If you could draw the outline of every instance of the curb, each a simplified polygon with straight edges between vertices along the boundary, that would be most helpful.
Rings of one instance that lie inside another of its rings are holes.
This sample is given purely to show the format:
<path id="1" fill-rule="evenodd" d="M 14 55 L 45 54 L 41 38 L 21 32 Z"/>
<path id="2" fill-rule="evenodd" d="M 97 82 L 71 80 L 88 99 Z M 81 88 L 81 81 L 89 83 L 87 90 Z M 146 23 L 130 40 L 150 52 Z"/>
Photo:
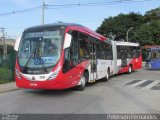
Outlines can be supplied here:
<path id="1" fill-rule="evenodd" d="M 0 84 L 0 93 L 11 92 L 12 91 L 19 90 L 21 89 L 17 87 L 15 82 L 12 82 L 8 83 Z"/>
<path id="2" fill-rule="evenodd" d="M 20 88 L 15 88 L 11 89 L 8 89 L 0 90 L 0 93 L 10 92 L 13 91 L 20 90 Z"/>

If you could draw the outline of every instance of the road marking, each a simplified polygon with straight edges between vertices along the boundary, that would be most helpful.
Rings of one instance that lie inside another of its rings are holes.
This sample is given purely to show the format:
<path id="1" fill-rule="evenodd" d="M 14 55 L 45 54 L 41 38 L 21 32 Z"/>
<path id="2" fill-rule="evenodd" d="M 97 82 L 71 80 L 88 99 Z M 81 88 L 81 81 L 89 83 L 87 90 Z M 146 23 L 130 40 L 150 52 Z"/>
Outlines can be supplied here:
<path id="1" fill-rule="evenodd" d="M 160 81 L 155 81 L 145 87 L 141 89 L 145 90 L 150 89 L 158 84 Z"/>
<path id="2" fill-rule="evenodd" d="M 124 85 L 131 85 L 141 81 L 142 80 L 134 80 L 130 82 L 128 82 Z"/>
<path id="3" fill-rule="evenodd" d="M 154 86 L 150 89 L 152 90 L 160 90 L 160 82 L 158 83 Z"/>
<path id="4" fill-rule="evenodd" d="M 135 87 L 140 88 L 145 87 L 154 82 L 154 80 L 148 80 L 146 81 L 141 84 L 140 84 L 137 86 Z"/>
<path id="5" fill-rule="evenodd" d="M 119 83 L 121 82 L 115 84 L 114 86 L 117 87 L 125 87 L 123 86 L 130 88 L 138 88 L 144 90 L 160 90 L 160 80 L 129 80 L 127 81 L 122 81 L 124 82 L 120 81 L 123 83 Z"/>
<path id="6" fill-rule="evenodd" d="M 137 82 L 134 84 L 129 85 L 126 87 L 135 87 L 147 81 L 148 80 L 142 80 L 138 82 Z"/>
<path id="7" fill-rule="evenodd" d="M 131 81 L 133 80 L 125 81 L 118 80 L 118 82 L 115 82 L 117 83 L 113 85 L 116 87 L 122 87 Z"/>

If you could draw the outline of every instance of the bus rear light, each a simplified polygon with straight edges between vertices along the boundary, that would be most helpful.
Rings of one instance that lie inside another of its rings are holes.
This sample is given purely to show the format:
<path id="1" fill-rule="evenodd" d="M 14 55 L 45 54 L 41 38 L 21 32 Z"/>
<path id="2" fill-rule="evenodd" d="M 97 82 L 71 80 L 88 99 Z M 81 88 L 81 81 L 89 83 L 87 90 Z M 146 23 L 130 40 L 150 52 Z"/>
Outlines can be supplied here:
<path id="1" fill-rule="evenodd" d="M 48 80 L 52 80 L 56 78 L 61 68 L 61 66 L 59 66 L 54 72 L 53 71 L 51 75 L 48 79 Z"/>
<path id="2" fill-rule="evenodd" d="M 21 78 L 21 76 L 19 71 L 15 68 L 16 77 L 17 76 L 20 80 Z"/>

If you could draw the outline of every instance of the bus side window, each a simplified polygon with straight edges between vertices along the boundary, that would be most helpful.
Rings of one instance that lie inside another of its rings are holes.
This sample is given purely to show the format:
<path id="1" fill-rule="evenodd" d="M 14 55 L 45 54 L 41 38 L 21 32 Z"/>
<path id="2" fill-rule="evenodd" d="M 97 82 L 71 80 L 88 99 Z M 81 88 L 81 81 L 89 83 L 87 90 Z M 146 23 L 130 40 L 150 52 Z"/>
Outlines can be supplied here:
<path id="1" fill-rule="evenodd" d="M 121 59 L 121 51 L 120 46 L 117 46 L 117 59 Z"/>
<path id="2" fill-rule="evenodd" d="M 129 46 L 128 49 L 128 58 L 131 58 L 129 59 L 133 58 L 133 52 L 132 54 L 133 48 L 134 47 Z"/>
<path id="3" fill-rule="evenodd" d="M 106 47 L 105 43 L 102 43 L 101 49 L 101 53 L 102 59 L 106 59 L 107 55 L 106 54 Z"/>
<path id="4" fill-rule="evenodd" d="M 134 58 L 136 58 L 136 47 L 133 47 L 132 51 L 133 57 Z"/>
<path id="5" fill-rule="evenodd" d="M 102 58 L 101 53 L 101 45 L 99 41 L 97 45 L 96 43 L 96 49 L 97 47 L 96 51 L 96 55 L 97 59 L 101 59 Z"/>
<path id="6" fill-rule="evenodd" d="M 140 47 L 133 47 L 132 50 L 133 58 L 138 58 L 140 55 Z"/>
<path id="7" fill-rule="evenodd" d="M 78 37 L 79 41 L 79 57 L 84 59 L 85 58 L 86 59 L 87 58 L 88 60 L 89 56 L 89 37 L 88 36 L 83 34 L 84 33 L 79 33 L 79 39 Z"/>
<path id="8" fill-rule="evenodd" d="M 113 60 L 113 56 L 112 45 L 109 44 L 110 57 L 110 60 Z"/>
<path id="9" fill-rule="evenodd" d="M 112 60 L 113 58 L 112 47 L 113 46 L 107 43 L 106 46 L 106 59 L 108 60 Z"/>
<path id="10" fill-rule="evenodd" d="M 137 47 L 136 52 L 137 53 L 136 57 L 139 57 L 140 55 L 140 51 L 141 53 L 140 47 Z"/>
<path id="11" fill-rule="evenodd" d="M 72 38 L 70 51 L 71 57 L 71 67 L 73 67 L 77 65 L 79 61 L 77 60 L 79 60 L 78 57 L 79 59 L 78 52 L 78 31 L 73 31 L 71 32 Z"/>

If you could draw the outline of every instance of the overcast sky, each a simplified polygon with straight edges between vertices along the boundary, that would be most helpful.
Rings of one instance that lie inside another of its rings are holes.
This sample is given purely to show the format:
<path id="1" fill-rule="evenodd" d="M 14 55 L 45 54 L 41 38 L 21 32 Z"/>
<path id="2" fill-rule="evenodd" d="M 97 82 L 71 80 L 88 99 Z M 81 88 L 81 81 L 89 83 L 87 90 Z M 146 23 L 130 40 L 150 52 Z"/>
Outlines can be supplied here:
<path id="1" fill-rule="evenodd" d="M 55 5 L 76 4 L 80 4 L 97 3 L 101 3 L 100 5 L 82 6 L 78 6 L 70 7 L 72 6 L 64 7 L 55 7 L 57 8 L 55 9 L 46 9 L 45 12 L 45 23 L 54 23 L 58 21 L 74 23 L 78 23 L 83 25 L 93 30 L 97 30 L 95 29 L 101 24 L 104 19 L 110 16 L 114 16 L 119 14 L 120 13 L 138 12 L 142 14 L 151 9 L 152 9 L 156 8 L 160 6 L 160 0 L 132 0 L 128 4 L 128 1 L 126 2 L 117 3 L 118 0 L 44 0 L 45 4 L 48 5 Z M 1 15 L 4 13 L 9 13 L 18 10 L 28 9 L 36 7 L 40 7 L 42 4 L 42 0 L 0 0 L 0 27 L 4 27 L 8 35 L 15 38 L 21 34 L 24 29 L 31 26 L 38 25 L 42 23 L 42 11 L 40 10 L 31 10 L 31 12 L 21 13 L 6 15 Z M 102 4 L 103 2 L 107 2 L 106 5 Z M 56 8 L 52 6 L 51 6 L 49 7 L 52 8 Z M 140 2 L 135 2 L 137 1 L 142 1 Z"/>

